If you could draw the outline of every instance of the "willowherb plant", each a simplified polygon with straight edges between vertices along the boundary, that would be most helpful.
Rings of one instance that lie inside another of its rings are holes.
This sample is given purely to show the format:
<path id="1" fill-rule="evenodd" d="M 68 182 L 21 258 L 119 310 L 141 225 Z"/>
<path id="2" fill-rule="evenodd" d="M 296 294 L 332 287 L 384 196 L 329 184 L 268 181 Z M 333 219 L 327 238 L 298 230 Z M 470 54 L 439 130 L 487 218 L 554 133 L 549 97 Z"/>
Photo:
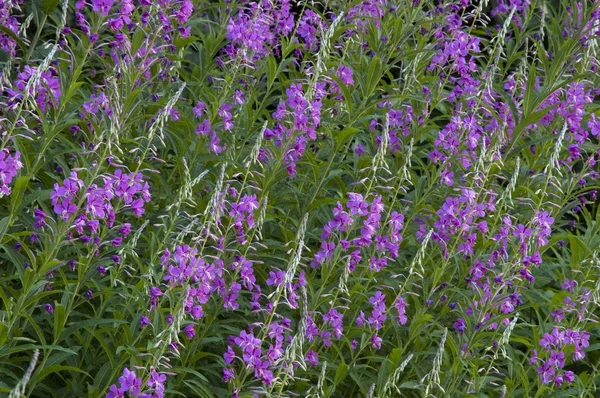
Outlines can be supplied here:
<path id="1" fill-rule="evenodd" d="M 598 53 L 600 30 L 600 2 L 426 0 L 292 1 L 105 0 L 5 1 L 0 6 L 0 392 L 13 397 L 201 397 L 597 396 L 600 329 L 598 325 L 600 226 L 598 203 L 600 148 Z"/>

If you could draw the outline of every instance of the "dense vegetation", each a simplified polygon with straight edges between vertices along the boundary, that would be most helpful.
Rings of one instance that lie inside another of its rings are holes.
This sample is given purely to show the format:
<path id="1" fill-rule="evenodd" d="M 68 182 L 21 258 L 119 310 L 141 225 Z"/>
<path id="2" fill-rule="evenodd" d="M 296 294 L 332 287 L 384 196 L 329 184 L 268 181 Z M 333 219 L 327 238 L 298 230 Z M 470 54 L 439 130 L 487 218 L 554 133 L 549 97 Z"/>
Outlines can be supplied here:
<path id="1" fill-rule="evenodd" d="M 598 397 L 599 368 L 600 221 L 598 211 L 600 132 L 598 55 L 600 28 L 599 3 L 590 1 L 502 0 L 493 3 L 464 0 L 249 1 L 136 0 L 1 0 L 0 17 L 0 394 L 15 397 L 422 397 L 550 397 Z"/>

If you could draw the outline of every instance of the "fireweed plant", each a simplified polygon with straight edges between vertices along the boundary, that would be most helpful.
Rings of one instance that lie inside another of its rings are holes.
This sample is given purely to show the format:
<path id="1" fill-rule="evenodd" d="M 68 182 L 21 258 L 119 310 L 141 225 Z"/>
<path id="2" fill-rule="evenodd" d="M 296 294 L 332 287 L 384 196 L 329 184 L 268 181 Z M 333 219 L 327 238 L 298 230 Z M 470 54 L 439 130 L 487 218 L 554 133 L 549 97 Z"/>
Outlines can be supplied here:
<path id="1" fill-rule="evenodd" d="M 600 358 L 600 215 L 598 205 L 600 148 L 599 1 L 521 1 L 417 0 L 317 1 L 77 0 L 0 0 L 0 393 L 12 397 L 381 397 L 406 396 L 547 397 L 598 397 Z"/>

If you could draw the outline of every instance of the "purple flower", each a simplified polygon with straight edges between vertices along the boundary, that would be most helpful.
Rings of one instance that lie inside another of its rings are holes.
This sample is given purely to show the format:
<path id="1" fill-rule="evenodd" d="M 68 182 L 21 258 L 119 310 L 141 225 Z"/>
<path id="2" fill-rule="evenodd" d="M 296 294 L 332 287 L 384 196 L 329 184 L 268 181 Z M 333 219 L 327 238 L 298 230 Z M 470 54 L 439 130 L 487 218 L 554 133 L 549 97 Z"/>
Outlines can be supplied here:
<path id="1" fill-rule="evenodd" d="M 565 279 L 562 285 L 561 286 L 562 289 L 568 291 L 569 293 L 573 293 L 576 287 L 577 283 L 575 280 L 571 280 L 566 278 Z"/>
<path id="2" fill-rule="evenodd" d="M 555 368 L 551 366 L 547 363 L 544 363 L 542 366 L 538 367 L 537 372 L 540 376 L 542 383 L 547 384 L 551 382 L 556 372 Z"/>
<path id="3" fill-rule="evenodd" d="M 408 319 L 406 315 L 406 308 L 407 304 L 405 300 L 400 296 L 398 296 L 394 304 L 394 306 L 398 312 L 398 316 L 397 320 L 400 325 L 405 325 Z"/>
<path id="4" fill-rule="evenodd" d="M 319 360 L 318 359 L 318 355 L 315 351 L 311 350 L 310 350 L 306 353 L 305 358 L 306 362 L 310 365 L 317 368 Z"/>
<path id="5" fill-rule="evenodd" d="M 43 305 L 43 306 L 45 310 L 48 314 L 53 314 L 54 310 L 53 306 L 51 304 L 47 303 Z"/>
<path id="6" fill-rule="evenodd" d="M 363 196 L 361 194 L 349 192 L 351 193 L 348 193 L 349 199 L 347 203 L 347 207 L 348 207 L 351 215 L 357 214 L 361 216 L 364 216 L 368 214 L 368 203 L 363 200 Z"/>
<path id="7" fill-rule="evenodd" d="M 275 268 L 276 272 L 270 271 L 269 273 L 269 277 L 266 281 L 267 286 L 273 286 L 277 287 L 282 285 L 285 279 L 285 272 Z"/>
<path id="8" fill-rule="evenodd" d="M 37 207 L 34 211 L 34 214 L 36 221 L 34 225 L 34 228 L 38 229 L 46 225 L 46 219 L 47 215 L 41 210 Z"/>
<path id="9" fill-rule="evenodd" d="M 371 343 L 373 348 L 376 349 L 380 349 L 383 339 L 380 337 L 376 335 L 373 335 L 371 339 Z"/>
<path id="10" fill-rule="evenodd" d="M 444 169 L 441 174 L 441 182 L 448 186 L 452 186 L 454 183 L 454 172 L 447 170 L 449 169 Z"/>
<path id="11" fill-rule="evenodd" d="M 373 307 L 372 315 L 368 319 L 369 325 L 373 328 L 377 330 L 382 328 L 386 319 L 387 319 L 385 301 L 385 295 L 381 291 L 377 291 L 375 295 L 370 298 L 369 300 Z"/>
<path id="12" fill-rule="evenodd" d="M 183 331 L 189 339 L 192 339 L 196 334 L 196 332 L 193 324 L 188 324 L 183 330 Z"/>
<path id="13" fill-rule="evenodd" d="M 151 373 L 147 383 L 148 386 L 157 390 L 162 388 L 163 390 L 164 388 L 164 384 L 167 378 L 167 377 L 164 373 L 160 373 L 153 370 Z"/>
<path id="14" fill-rule="evenodd" d="M 532 355 L 529 360 L 530 365 L 534 365 L 539 359 L 537 350 L 535 348 L 532 353 Z"/>
<path id="15" fill-rule="evenodd" d="M 235 357 L 235 353 L 230 345 L 229 347 L 228 345 L 227 350 L 223 355 L 224 359 L 226 365 L 230 365 L 233 361 Z"/>
<path id="16" fill-rule="evenodd" d="M 243 92 L 240 90 L 236 90 L 234 96 L 234 103 L 240 105 L 244 104 L 244 99 Z"/>
<path id="17" fill-rule="evenodd" d="M 114 0 L 91 0 L 92 7 L 93 11 L 101 14 L 105 16 L 108 16 L 111 8 L 114 2 Z"/>
<path id="18" fill-rule="evenodd" d="M 142 316 L 140 319 L 140 327 L 144 328 L 146 326 L 150 324 L 150 319 L 146 316 Z"/>
<path id="19" fill-rule="evenodd" d="M 567 370 L 564 374 L 564 378 L 569 384 L 572 383 L 575 379 L 575 375 L 573 371 Z"/>
<path id="20" fill-rule="evenodd" d="M 354 84 L 354 81 L 352 77 L 353 75 L 353 71 L 348 67 L 344 65 L 340 65 L 337 71 L 337 75 L 344 85 L 350 86 Z"/>
<path id="21" fill-rule="evenodd" d="M 458 318 L 454 323 L 453 325 L 458 334 L 462 334 L 466 329 L 466 323 L 464 319 L 462 318 Z"/>
<path id="22" fill-rule="evenodd" d="M 119 234 L 123 236 L 124 237 L 128 236 L 131 231 L 131 224 L 129 223 L 123 223 L 119 229 Z"/>
<path id="23" fill-rule="evenodd" d="M 125 391 L 123 391 L 117 387 L 118 386 L 114 384 L 110 386 L 109 391 L 106 395 L 105 398 L 124 398 L 125 396 Z"/>
<path id="24" fill-rule="evenodd" d="M 198 101 L 196 105 L 192 110 L 192 112 L 197 118 L 201 118 L 203 116 L 206 106 L 202 101 Z"/>
<path id="25" fill-rule="evenodd" d="M 135 397 L 139 396 L 142 382 L 142 379 L 137 377 L 135 372 L 131 371 L 127 368 L 125 368 L 121 377 L 119 376 L 120 390 L 126 392 L 131 396 L 135 396 Z"/>
<path id="26" fill-rule="evenodd" d="M 234 379 L 235 377 L 235 373 L 234 369 L 228 368 L 224 368 L 223 371 L 223 380 L 224 382 L 228 382 Z"/>
<path id="27" fill-rule="evenodd" d="M 331 308 L 328 313 L 323 316 L 323 320 L 329 324 L 329 326 L 333 328 L 333 334 L 337 339 L 341 338 L 343 331 L 343 315 L 336 310 L 335 308 Z"/>
<path id="28" fill-rule="evenodd" d="M 354 152 L 357 156 L 362 156 L 363 153 L 364 155 L 365 150 L 363 145 L 361 143 L 357 143 L 355 147 Z"/>
<path id="29" fill-rule="evenodd" d="M 255 377 L 260 380 L 264 383 L 269 386 L 272 384 L 274 378 L 273 375 L 272 371 L 268 369 L 269 365 L 269 362 L 265 361 L 258 361 L 258 362 L 254 369 L 255 371 Z"/>
<path id="30" fill-rule="evenodd" d="M 202 318 L 204 314 L 204 312 L 202 306 L 198 305 L 195 305 L 191 310 L 192 317 L 196 320 L 198 320 Z"/>

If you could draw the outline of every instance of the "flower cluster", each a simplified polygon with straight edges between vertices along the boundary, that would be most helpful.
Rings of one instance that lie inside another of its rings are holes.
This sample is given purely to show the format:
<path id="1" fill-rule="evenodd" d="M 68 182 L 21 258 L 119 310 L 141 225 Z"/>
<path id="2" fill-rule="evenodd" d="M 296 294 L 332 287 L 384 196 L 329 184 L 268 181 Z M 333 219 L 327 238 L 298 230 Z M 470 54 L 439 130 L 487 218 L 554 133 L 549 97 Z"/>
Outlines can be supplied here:
<path id="1" fill-rule="evenodd" d="M 20 10 L 20 6 L 23 4 L 23 0 L 15 0 L 13 1 L 8 1 L 0 3 L 0 24 L 14 34 L 18 35 L 20 27 L 20 22 L 18 18 L 11 14 L 15 11 Z M 0 31 L 0 49 L 1 49 L 12 57 L 16 56 L 17 43 L 13 37 L 6 32 Z"/>
<path id="2" fill-rule="evenodd" d="M 263 352 L 262 345 L 267 342 L 258 338 L 252 333 L 242 330 L 238 336 L 234 336 L 229 339 L 230 343 L 238 347 L 241 352 L 241 356 L 237 356 L 231 345 L 227 346 L 227 350 L 223 355 L 225 364 L 229 366 L 233 363 L 235 359 L 241 360 L 245 365 L 246 369 L 254 371 L 255 378 L 268 386 L 272 385 L 274 377 L 273 372 L 273 367 L 283 355 L 285 347 L 289 341 L 285 333 L 290 330 L 291 320 L 285 318 L 280 321 L 276 321 L 270 324 L 267 332 L 267 336 L 270 340 L 268 348 Z M 233 368 L 225 368 L 223 374 L 223 378 L 226 382 L 233 379 L 235 372 Z"/>
<path id="3" fill-rule="evenodd" d="M 241 8 L 236 17 L 230 18 L 226 28 L 227 32 L 226 37 L 231 42 L 224 50 L 230 59 L 239 56 L 245 61 L 253 62 L 265 57 L 271 50 L 278 47 L 279 36 L 287 36 L 292 32 L 294 24 L 289 0 L 279 0 L 274 2 L 264 1 L 253 3 L 247 8 Z"/>
<path id="4" fill-rule="evenodd" d="M 0 150 L 0 193 L 3 195 L 10 195 L 11 191 L 10 185 L 12 181 L 16 176 L 18 172 L 23 166 L 23 165 L 19 159 L 21 155 L 20 152 L 15 152 L 12 156 L 7 148 Z"/>
<path id="5" fill-rule="evenodd" d="M 539 343 L 542 349 L 541 353 L 534 349 L 532 357 L 530 359 L 531 364 L 539 364 L 537 372 L 543 384 L 553 383 L 557 386 L 561 386 L 563 383 L 570 384 L 575 380 L 574 372 L 569 370 L 563 371 L 565 364 L 565 353 L 568 347 L 573 347 L 574 351 L 572 355 L 573 361 L 578 361 L 586 357 L 583 349 L 589 346 L 589 333 L 570 329 L 562 330 L 558 327 L 554 327 L 551 333 L 545 333 Z"/>
<path id="6" fill-rule="evenodd" d="M 103 177 L 103 186 L 93 184 L 86 189 L 85 196 L 85 214 L 80 214 L 75 225 L 86 225 L 96 232 L 98 220 L 105 220 L 109 228 L 113 226 L 116 216 L 116 211 L 113 204 L 116 199 L 126 207 L 130 208 L 135 216 L 140 218 L 144 213 L 144 204 L 151 200 L 148 183 L 144 181 L 141 173 L 123 173 L 119 168 L 114 174 Z M 71 176 L 65 179 L 62 184 L 55 183 L 51 196 L 54 211 L 64 222 L 79 211 L 77 200 L 77 193 L 84 188 L 84 181 L 79 179 L 77 171 L 72 171 Z"/>
<path id="7" fill-rule="evenodd" d="M 118 379 L 119 385 L 114 384 L 110 386 L 109 391 L 106 395 L 106 398 L 121 398 L 128 397 L 151 398 L 163 398 L 165 395 L 165 383 L 167 378 L 165 374 L 157 372 L 154 370 L 151 371 L 146 384 L 149 389 L 143 391 L 142 378 L 137 376 L 135 372 L 125 367 L 122 374 Z"/>
<path id="8" fill-rule="evenodd" d="M 321 118 L 322 101 L 326 94 L 326 82 L 317 82 L 312 97 L 303 90 L 302 84 L 296 83 L 291 85 L 286 91 L 286 100 L 279 103 L 273 117 L 277 123 L 273 129 L 266 127 L 264 135 L 266 140 L 274 142 L 275 147 L 280 147 L 284 149 L 283 157 L 289 176 L 295 176 L 297 163 L 304 153 L 308 142 L 316 140 L 316 131 L 320 124 Z"/>
<path id="9" fill-rule="evenodd" d="M 40 70 L 37 68 L 26 65 L 23 71 L 17 74 L 17 78 L 14 83 L 14 89 L 6 88 L 9 99 L 8 106 L 13 107 L 18 103 L 23 101 L 25 95 L 32 97 L 42 113 L 57 106 L 61 95 L 61 86 L 57 71 L 53 67 L 46 70 Z"/>

